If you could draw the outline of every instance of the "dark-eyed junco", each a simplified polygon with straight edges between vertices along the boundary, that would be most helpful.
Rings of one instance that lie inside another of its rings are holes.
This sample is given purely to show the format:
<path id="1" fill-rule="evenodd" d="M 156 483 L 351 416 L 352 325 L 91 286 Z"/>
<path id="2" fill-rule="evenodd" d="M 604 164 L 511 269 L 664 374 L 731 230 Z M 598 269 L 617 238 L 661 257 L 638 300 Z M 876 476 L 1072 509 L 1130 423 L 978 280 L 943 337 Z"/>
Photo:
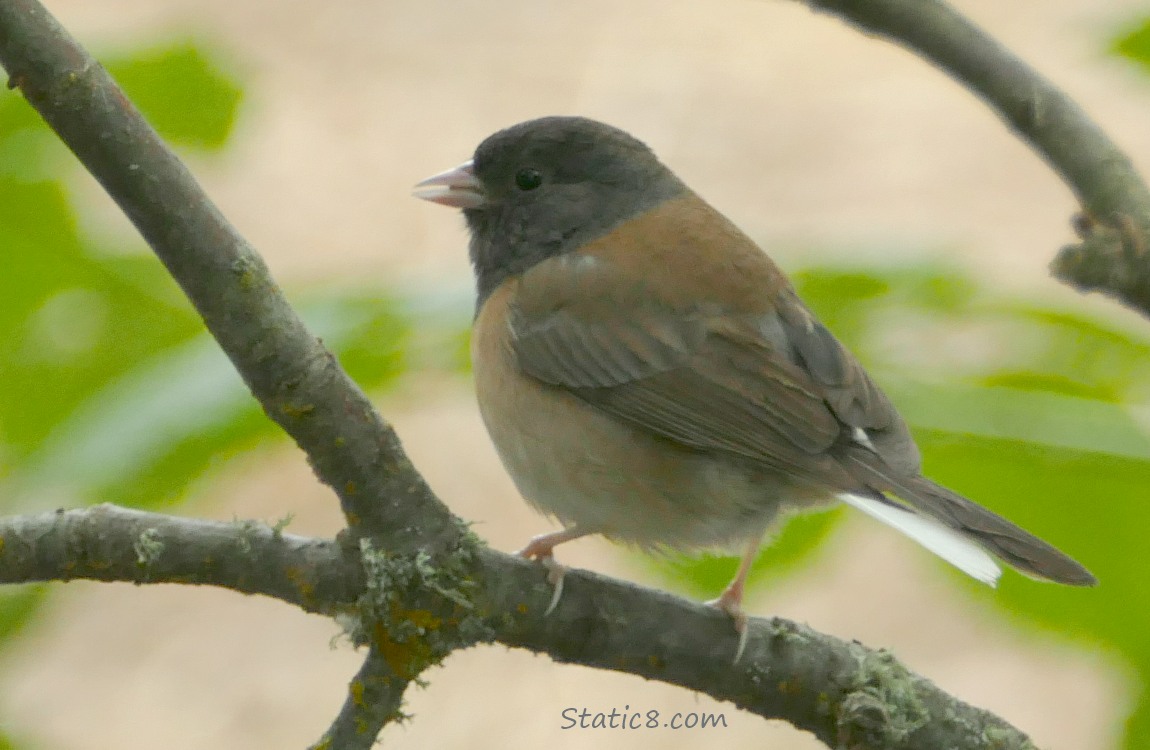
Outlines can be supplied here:
<path id="1" fill-rule="evenodd" d="M 621 130 L 581 117 L 551 117 L 520 123 L 482 141 L 471 161 L 417 184 L 415 196 L 462 209 L 471 234 L 470 254 L 479 290 L 471 352 L 481 413 L 502 461 L 528 503 L 562 523 L 563 530 L 534 538 L 520 554 L 550 562 L 555 545 L 593 533 L 646 548 L 697 549 L 740 545 L 745 551 L 738 574 L 714 604 L 728 612 L 745 632 L 741 601 L 745 578 L 767 528 L 787 510 L 807 510 L 840 500 L 893 527 L 974 577 L 993 586 L 1001 572 L 991 554 L 1031 576 L 1072 585 L 1093 585 L 1096 579 L 1076 561 L 1014 524 L 920 475 L 920 454 L 902 418 L 859 363 L 804 305 L 781 270 L 738 228 L 684 185 L 645 145 Z"/>

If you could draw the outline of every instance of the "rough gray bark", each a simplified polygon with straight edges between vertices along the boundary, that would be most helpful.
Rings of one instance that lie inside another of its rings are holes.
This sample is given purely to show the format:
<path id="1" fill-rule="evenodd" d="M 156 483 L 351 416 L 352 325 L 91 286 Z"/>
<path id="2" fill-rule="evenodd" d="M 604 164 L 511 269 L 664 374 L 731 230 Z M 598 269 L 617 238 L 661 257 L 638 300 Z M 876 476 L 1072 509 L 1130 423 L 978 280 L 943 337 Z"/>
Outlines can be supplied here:
<path id="1" fill-rule="evenodd" d="M 454 560 L 444 566 L 427 556 L 392 555 L 364 540 L 357 548 L 343 540 L 312 539 L 280 532 L 261 523 L 206 521 L 106 506 L 0 519 L 0 584 L 73 579 L 210 585 L 276 598 L 312 612 L 339 617 L 356 641 L 370 645 L 365 664 L 349 684 L 348 697 L 334 724 L 314 748 L 369 748 L 382 725 L 399 717 L 401 691 L 440 655 L 477 643 L 493 641 L 550 655 L 557 661 L 635 674 L 705 693 L 763 717 L 784 720 L 835 747 L 886 748 L 1027 748 L 1027 737 L 992 714 L 959 701 L 903 667 L 889 653 L 834 638 L 781 618 L 752 619 L 747 651 L 736 667 L 731 664 L 736 638 L 727 615 L 682 598 L 583 571 L 570 571 L 559 607 L 543 618 L 552 593 L 538 565 L 483 547 L 463 568 Z M 456 603 L 447 619 L 426 607 L 443 597 Z"/>

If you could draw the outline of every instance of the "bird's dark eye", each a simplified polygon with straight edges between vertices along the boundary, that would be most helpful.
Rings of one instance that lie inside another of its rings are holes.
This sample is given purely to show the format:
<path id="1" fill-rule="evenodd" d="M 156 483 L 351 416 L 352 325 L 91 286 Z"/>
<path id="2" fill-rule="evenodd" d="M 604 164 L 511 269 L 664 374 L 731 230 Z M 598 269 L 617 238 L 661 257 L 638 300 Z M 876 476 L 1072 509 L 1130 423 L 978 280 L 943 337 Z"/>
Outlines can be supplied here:
<path id="1" fill-rule="evenodd" d="M 530 191 L 535 189 L 541 185 L 543 180 L 541 174 L 538 170 L 531 168 L 525 168 L 517 172 L 515 176 L 515 182 L 518 188 L 524 191 Z"/>

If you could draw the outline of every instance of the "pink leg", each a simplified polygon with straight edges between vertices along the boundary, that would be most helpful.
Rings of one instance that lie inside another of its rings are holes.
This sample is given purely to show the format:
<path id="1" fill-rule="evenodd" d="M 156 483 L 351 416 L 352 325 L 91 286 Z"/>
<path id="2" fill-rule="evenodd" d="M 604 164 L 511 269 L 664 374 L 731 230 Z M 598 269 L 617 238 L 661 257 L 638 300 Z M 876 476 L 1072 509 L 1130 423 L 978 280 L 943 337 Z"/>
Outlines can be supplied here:
<path id="1" fill-rule="evenodd" d="M 558 545 L 590 534 L 595 532 L 575 526 L 558 531 L 537 536 L 531 539 L 527 546 L 515 553 L 522 558 L 539 560 L 548 570 L 548 580 L 554 589 L 551 601 L 543 616 L 550 614 L 558 604 L 563 590 L 563 579 L 567 569 L 554 559 L 553 550 Z"/>
<path id="2" fill-rule="evenodd" d="M 560 544 L 593 533 L 589 530 L 584 530 L 576 526 L 558 531 L 533 537 L 525 548 L 519 550 L 516 554 L 523 558 L 543 560 L 545 558 L 553 557 L 553 549 Z"/>
<path id="3" fill-rule="evenodd" d="M 757 536 L 748 546 L 741 560 L 740 565 L 735 577 L 717 599 L 705 603 L 716 608 L 730 615 L 734 621 L 735 629 L 739 637 L 734 663 L 739 661 L 746 647 L 747 635 L 747 622 L 748 618 L 742 607 L 742 601 L 744 593 L 746 580 L 750 569 L 756 558 L 761 545 L 761 536 Z"/>

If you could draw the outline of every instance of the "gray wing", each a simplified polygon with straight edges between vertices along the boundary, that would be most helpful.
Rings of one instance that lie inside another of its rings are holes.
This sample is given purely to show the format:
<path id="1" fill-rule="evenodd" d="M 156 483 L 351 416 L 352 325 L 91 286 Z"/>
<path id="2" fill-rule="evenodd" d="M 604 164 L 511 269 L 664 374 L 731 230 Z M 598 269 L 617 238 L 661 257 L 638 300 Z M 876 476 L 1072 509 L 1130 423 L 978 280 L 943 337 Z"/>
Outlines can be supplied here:
<path id="1" fill-rule="evenodd" d="M 861 440 L 880 454 L 888 465 L 918 473 L 919 455 L 903 421 L 852 355 L 808 312 L 789 287 L 780 291 L 773 304 L 756 311 L 736 311 L 708 305 L 674 306 L 641 282 L 619 280 L 608 265 L 558 260 L 538 265 L 522 277 L 511 313 L 512 345 L 521 370 L 541 381 L 568 390 L 590 404 L 650 432 L 694 449 L 724 452 L 819 482 L 845 472 L 834 456 L 836 445 Z"/>

